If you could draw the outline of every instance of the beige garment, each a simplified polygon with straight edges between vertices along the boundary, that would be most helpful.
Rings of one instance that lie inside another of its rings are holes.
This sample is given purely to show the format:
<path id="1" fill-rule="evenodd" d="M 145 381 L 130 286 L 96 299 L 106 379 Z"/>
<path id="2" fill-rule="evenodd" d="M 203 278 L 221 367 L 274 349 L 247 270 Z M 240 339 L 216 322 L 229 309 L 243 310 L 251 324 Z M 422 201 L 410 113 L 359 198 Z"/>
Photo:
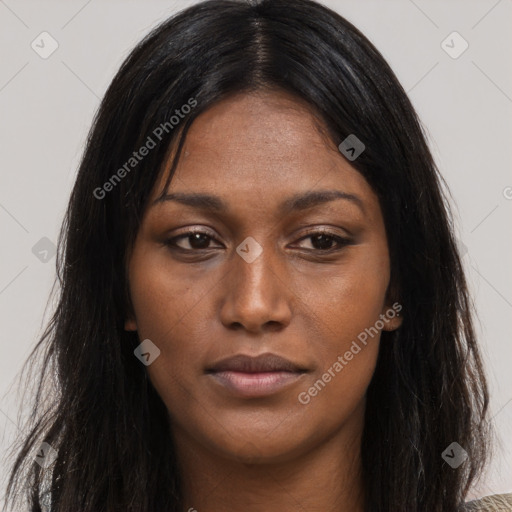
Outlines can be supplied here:
<path id="1" fill-rule="evenodd" d="M 487 496 L 483 498 L 466 503 L 461 512 L 512 512 L 512 493 Z"/>

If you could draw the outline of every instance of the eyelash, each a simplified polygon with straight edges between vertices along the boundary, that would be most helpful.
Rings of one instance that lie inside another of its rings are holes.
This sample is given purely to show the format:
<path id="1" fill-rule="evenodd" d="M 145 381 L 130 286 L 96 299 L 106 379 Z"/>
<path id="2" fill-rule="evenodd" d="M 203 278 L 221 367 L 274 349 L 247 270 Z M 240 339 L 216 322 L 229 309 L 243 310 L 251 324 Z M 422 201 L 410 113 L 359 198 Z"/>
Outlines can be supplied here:
<path id="1" fill-rule="evenodd" d="M 342 250 L 346 246 L 351 244 L 351 240 L 340 236 L 325 230 L 317 230 L 308 233 L 297 241 L 300 241 L 317 236 L 322 235 L 329 237 L 338 244 L 338 248 L 320 249 L 307 249 L 305 250 L 317 253 L 328 254 Z M 176 245 L 176 242 L 181 239 L 185 239 L 195 234 L 206 235 L 207 239 L 214 240 L 216 239 L 207 232 L 198 230 L 196 231 L 188 231 L 177 236 L 167 239 L 164 243 L 165 245 L 174 250 L 190 253 L 210 250 L 210 248 L 200 249 L 185 249 Z"/>

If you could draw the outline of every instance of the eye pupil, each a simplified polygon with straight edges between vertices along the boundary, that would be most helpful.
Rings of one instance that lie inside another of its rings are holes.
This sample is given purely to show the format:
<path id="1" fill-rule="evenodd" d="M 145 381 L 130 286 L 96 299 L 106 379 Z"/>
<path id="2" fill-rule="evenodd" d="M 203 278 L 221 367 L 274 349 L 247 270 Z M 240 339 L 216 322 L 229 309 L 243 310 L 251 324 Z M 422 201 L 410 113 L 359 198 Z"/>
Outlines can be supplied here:
<path id="1" fill-rule="evenodd" d="M 191 248 L 200 249 L 208 248 L 210 238 L 208 235 L 200 233 L 194 233 L 189 235 L 189 240 Z"/>
<path id="2" fill-rule="evenodd" d="M 315 235 L 311 237 L 312 239 L 312 245 L 319 249 L 330 249 L 332 246 L 333 241 L 332 236 L 324 234 L 318 234 L 320 235 Z M 315 240 L 320 241 L 320 244 L 315 244 L 314 242 Z M 320 245 L 320 247 L 316 246 Z"/>

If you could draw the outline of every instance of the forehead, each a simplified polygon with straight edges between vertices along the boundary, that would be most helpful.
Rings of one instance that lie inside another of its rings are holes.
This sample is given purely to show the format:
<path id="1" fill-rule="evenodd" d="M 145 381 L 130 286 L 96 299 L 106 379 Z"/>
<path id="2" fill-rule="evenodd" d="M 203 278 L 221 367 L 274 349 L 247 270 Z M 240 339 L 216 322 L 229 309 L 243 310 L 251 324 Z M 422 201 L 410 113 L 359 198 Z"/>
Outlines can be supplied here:
<path id="1" fill-rule="evenodd" d="M 284 92 L 260 92 L 239 94 L 217 103 L 201 114 L 190 127 L 175 174 L 167 191 L 200 192 L 213 194 L 229 198 L 234 196 L 265 205 L 275 202 L 281 203 L 284 195 L 292 195 L 306 190 L 335 188 L 374 200 L 373 193 L 363 176 L 342 157 L 334 143 L 328 137 L 322 123 L 305 102 Z M 170 157 L 153 198 L 160 194 L 171 163 Z"/>

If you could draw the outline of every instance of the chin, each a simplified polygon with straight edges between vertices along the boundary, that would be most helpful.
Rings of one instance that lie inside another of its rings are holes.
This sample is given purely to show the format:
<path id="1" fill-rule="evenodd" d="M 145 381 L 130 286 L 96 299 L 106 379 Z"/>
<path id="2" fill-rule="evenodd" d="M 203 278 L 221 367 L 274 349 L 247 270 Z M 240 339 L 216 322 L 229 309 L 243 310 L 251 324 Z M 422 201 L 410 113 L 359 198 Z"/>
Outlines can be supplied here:
<path id="1" fill-rule="evenodd" d="M 307 452 L 310 442 L 306 439 L 290 436 L 291 432 L 281 432 L 275 435 L 267 430 L 264 432 L 253 430 L 244 435 L 243 431 L 238 431 L 238 436 L 228 437 L 225 435 L 218 439 L 211 438 L 211 432 L 207 442 L 211 447 L 215 451 L 225 458 L 240 462 L 246 464 L 270 464 L 283 463 L 293 459 L 303 451 Z"/>

